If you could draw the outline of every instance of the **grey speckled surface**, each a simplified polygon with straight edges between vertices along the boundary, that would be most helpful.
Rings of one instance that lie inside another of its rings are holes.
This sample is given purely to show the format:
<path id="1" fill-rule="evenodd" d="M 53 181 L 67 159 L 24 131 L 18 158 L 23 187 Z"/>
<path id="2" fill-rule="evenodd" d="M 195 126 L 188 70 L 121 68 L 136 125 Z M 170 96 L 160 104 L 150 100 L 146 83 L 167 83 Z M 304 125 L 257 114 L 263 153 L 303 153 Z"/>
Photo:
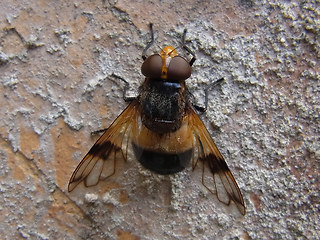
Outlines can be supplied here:
<path id="1" fill-rule="evenodd" d="M 319 239 L 319 230 L 320 108 L 320 41 L 320 1 L 198 1 L 137 1 L 80 1 L 62 2 L 42 1 L 0 3 L 0 179 L 0 239 L 241 239 Z M 212 81 L 224 77 L 225 81 L 210 91 L 208 111 L 201 116 L 226 160 L 237 181 L 245 199 L 247 213 L 243 218 L 233 205 L 228 207 L 220 203 L 200 185 L 200 173 L 187 170 L 175 175 L 165 177 L 152 174 L 132 159 L 112 180 L 91 188 L 78 188 L 69 195 L 66 188 L 71 173 L 96 139 L 89 132 L 108 126 L 126 105 L 122 99 L 122 84 L 110 80 L 109 76 L 114 73 L 128 80 L 131 85 L 130 95 L 134 95 L 142 80 L 140 71 L 142 50 L 148 41 L 148 22 L 153 22 L 158 42 L 149 52 L 156 52 L 164 45 L 177 45 L 184 28 L 188 29 L 187 42 L 198 58 L 194 65 L 192 77 L 186 82 L 199 104 L 203 104 L 203 88 Z"/>

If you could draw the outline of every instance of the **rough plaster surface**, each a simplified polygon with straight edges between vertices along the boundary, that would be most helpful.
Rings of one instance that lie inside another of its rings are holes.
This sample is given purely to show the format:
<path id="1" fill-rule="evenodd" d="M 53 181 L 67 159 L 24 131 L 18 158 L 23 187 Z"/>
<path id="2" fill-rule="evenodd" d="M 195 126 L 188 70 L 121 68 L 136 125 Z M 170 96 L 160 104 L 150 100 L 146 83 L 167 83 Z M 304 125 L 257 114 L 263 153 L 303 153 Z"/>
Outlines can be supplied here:
<path id="1" fill-rule="evenodd" d="M 0 2 L 0 180 L 0 239 L 237 239 L 319 239 L 320 223 L 319 205 L 320 117 L 320 6 L 319 0 L 266 1 L 237 0 L 187 1 L 60 1 L 26 1 Z M 148 40 L 148 22 L 153 22 L 158 43 L 150 50 L 150 54 L 167 44 L 177 46 L 184 28 L 188 29 L 188 45 L 197 53 L 198 59 L 194 65 L 192 77 L 186 82 L 200 104 L 203 104 L 203 88 L 212 81 L 224 77 L 225 81 L 210 91 L 208 111 L 201 116 L 226 159 L 243 193 L 248 213 L 242 217 L 233 205 L 228 207 L 220 203 L 200 185 L 200 173 L 189 170 L 166 177 L 150 173 L 133 160 L 124 166 L 115 177 L 92 188 L 79 187 L 72 193 L 67 193 L 67 184 L 71 173 L 98 136 L 90 136 L 91 131 L 107 127 L 126 105 L 122 99 L 122 85 L 109 78 L 110 74 L 114 73 L 128 80 L 131 86 L 130 94 L 134 95 L 143 78 L 140 72 L 142 50 Z"/>

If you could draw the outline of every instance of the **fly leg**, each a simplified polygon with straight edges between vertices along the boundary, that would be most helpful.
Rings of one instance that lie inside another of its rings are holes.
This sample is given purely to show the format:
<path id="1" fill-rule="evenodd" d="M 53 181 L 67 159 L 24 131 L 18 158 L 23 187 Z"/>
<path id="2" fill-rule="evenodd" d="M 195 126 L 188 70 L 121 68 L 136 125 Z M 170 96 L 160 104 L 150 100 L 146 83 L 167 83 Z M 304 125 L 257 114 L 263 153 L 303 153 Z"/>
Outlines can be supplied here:
<path id="1" fill-rule="evenodd" d="M 224 79 L 225 78 L 221 78 L 211 83 L 207 86 L 206 87 L 204 90 L 205 94 L 205 98 L 204 107 L 194 104 L 193 105 L 193 106 L 198 112 L 203 113 L 207 110 L 208 104 L 208 97 L 209 91 L 213 86 L 217 86 L 216 85 L 221 83 Z M 194 96 L 190 93 L 191 94 L 193 99 L 194 99 Z"/>
<path id="2" fill-rule="evenodd" d="M 142 54 L 142 58 L 144 61 L 147 57 L 146 56 L 146 51 L 151 47 L 154 42 L 154 34 L 152 26 L 153 28 L 153 24 L 151 23 L 150 22 L 149 27 L 151 35 L 151 40 L 147 45 L 143 51 Z"/>
<path id="3" fill-rule="evenodd" d="M 123 89 L 123 98 L 125 102 L 130 102 L 135 99 L 137 98 L 135 97 L 129 97 L 128 98 L 127 93 L 130 87 L 129 82 L 127 81 L 123 78 L 113 73 L 112 72 L 111 77 L 112 77 L 117 79 L 125 83 L 125 85 Z"/>
<path id="4" fill-rule="evenodd" d="M 112 72 L 111 77 L 115 78 L 124 82 L 125 84 L 123 91 L 123 98 L 125 102 L 130 102 L 136 99 L 136 97 L 129 97 L 128 98 L 127 93 L 130 87 L 129 82 L 127 81 L 123 78 L 113 73 Z M 91 132 L 91 135 L 95 135 L 102 132 L 104 132 L 109 128 L 106 128 L 102 129 Z"/>
<path id="5" fill-rule="evenodd" d="M 196 59 L 196 57 L 195 53 L 190 50 L 186 45 L 186 39 L 185 41 L 187 30 L 188 29 L 184 29 L 184 31 L 182 37 L 182 46 L 188 53 L 192 55 L 192 59 L 190 60 L 189 65 L 192 66 Z"/>

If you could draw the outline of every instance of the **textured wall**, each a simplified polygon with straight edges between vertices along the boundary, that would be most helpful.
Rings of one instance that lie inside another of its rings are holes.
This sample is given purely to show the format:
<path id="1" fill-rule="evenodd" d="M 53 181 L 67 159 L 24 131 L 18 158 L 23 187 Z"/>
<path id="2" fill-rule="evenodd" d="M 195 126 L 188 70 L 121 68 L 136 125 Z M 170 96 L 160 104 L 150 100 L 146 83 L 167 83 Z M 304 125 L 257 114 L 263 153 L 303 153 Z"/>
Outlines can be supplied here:
<path id="1" fill-rule="evenodd" d="M 0 6 L 0 118 L 0 239 L 237 239 L 317 239 L 319 234 L 320 102 L 320 42 L 320 4 L 319 0 L 267 1 L 235 0 L 189 1 L 62 1 L 1 1 Z M 107 77 L 114 72 L 131 83 L 130 94 L 134 95 L 143 78 L 140 69 L 142 62 L 141 53 L 149 38 L 148 22 L 153 22 L 158 42 L 150 51 L 156 52 L 166 44 L 177 46 L 184 28 L 188 29 L 188 45 L 197 53 L 198 59 L 194 64 L 192 77 L 186 82 L 199 103 L 203 103 L 203 87 L 212 81 L 224 77 L 226 81 L 210 91 L 208 111 L 201 116 L 226 159 L 243 193 L 248 213 L 243 217 L 233 205 L 225 206 L 203 188 L 200 182 L 200 174 L 189 169 L 176 175 L 164 177 L 151 173 L 132 160 L 113 178 L 92 188 L 79 187 L 71 193 L 66 192 L 71 173 L 98 136 L 90 136 L 91 131 L 107 127 L 126 105 L 122 98 L 122 85 Z"/>

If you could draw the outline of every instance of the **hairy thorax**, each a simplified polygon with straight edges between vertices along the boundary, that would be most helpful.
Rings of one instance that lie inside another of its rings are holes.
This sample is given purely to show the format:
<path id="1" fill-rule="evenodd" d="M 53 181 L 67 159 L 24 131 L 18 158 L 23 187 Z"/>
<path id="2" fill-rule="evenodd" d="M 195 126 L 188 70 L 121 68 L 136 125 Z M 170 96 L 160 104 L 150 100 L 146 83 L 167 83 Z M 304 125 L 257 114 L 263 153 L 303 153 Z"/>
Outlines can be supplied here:
<path id="1" fill-rule="evenodd" d="M 181 123 L 185 114 L 186 100 L 187 102 L 185 87 L 184 83 L 176 82 L 167 82 L 159 79 L 159 81 L 152 79 L 147 78 L 145 82 L 140 90 L 140 95 L 139 100 L 141 104 L 142 108 L 141 116 L 143 124 L 149 129 L 155 132 L 162 133 L 174 132 L 181 127 Z"/>

